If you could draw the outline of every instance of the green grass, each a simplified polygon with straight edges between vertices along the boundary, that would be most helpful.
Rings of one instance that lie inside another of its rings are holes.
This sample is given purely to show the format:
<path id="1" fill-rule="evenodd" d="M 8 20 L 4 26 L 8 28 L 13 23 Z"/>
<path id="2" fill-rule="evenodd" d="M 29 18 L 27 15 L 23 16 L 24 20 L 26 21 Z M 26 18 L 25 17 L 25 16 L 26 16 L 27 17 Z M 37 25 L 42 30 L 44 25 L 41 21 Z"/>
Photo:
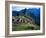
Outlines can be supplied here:
<path id="1" fill-rule="evenodd" d="M 30 24 L 26 24 L 22 23 L 24 24 L 19 24 L 13 25 L 13 26 L 12 30 L 15 31 L 27 30 L 39 30 L 41 28 L 37 25 Z"/>

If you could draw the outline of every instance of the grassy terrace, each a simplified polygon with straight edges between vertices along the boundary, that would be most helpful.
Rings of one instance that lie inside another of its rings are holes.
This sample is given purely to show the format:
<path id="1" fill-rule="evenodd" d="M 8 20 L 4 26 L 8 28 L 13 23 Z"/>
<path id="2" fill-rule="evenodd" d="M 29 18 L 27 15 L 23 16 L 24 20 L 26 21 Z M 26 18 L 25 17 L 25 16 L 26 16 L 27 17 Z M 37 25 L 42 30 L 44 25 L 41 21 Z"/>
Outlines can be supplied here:
<path id="1" fill-rule="evenodd" d="M 38 25 L 28 24 L 26 24 L 22 23 L 24 24 L 19 24 L 13 25 L 13 31 L 25 30 L 39 30 L 40 29 Z"/>

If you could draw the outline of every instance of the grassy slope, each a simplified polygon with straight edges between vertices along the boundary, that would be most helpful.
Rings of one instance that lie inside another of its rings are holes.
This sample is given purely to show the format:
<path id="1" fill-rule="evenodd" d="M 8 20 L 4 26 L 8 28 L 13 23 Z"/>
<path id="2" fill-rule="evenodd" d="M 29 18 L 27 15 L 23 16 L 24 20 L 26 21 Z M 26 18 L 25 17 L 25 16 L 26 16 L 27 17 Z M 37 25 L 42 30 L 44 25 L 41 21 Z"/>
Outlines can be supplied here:
<path id="1" fill-rule="evenodd" d="M 40 29 L 38 25 L 28 24 L 15 24 L 17 25 L 13 25 L 13 31 L 25 30 L 39 30 Z"/>
<path id="2" fill-rule="evenodd" d="M 13 22 L 13 26 L 12 24 L 13 28 L 11 29 L 14 31 L 26 30 L 39 30 L 40 28 L 38 25 L 34 24 L 35 25 L 26 23 L 14 24 Z M 27 18 L 23 16 L 19 16 L 19 18 L 24 19 L 25 19 Z M 16 18 L 16 17 L 15 16 L 15 18 Z"/>

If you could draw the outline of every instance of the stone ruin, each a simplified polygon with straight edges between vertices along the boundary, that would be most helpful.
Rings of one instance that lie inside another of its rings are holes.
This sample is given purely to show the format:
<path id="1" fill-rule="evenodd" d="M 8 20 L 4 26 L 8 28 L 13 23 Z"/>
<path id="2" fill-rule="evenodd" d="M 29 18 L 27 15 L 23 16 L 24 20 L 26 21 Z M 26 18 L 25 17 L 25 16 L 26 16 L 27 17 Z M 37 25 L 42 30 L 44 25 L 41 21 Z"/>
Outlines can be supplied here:
<path id="1" fill-rule="evenodd" d="M 32 17 L 30 20 L 29 18 L 23 19 L 17 18 L 15 19 L 14 15 L 12 18 L 12 21 L 19 24 L 20 23 L 25 23 L 32 24 Z"/>

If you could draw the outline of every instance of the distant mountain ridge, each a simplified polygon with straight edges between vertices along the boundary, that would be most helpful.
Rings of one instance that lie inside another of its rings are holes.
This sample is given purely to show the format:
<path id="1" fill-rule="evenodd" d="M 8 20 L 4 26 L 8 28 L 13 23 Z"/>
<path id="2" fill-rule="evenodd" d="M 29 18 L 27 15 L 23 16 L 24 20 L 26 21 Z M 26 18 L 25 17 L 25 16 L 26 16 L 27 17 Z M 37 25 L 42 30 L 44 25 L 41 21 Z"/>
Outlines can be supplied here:
<path id="1" fill-rule="evenodd" d="M 31 8 L 27 9 L 26 8 L 19 11 L 15 11 L 17 10 L 12 11 L 12 16 L 17 16 L 17 14 L 21 15 L 22 12 L 22 14 L 26 14 L 30 15 L 30 13 L 33 13 L 35 16 L 39 14 L 40 13 L 40 9 L 35 9 L 37 8 L 32 9 L 34 8 L 30 9 Z"/>
<path id="2" fill-rule="evenodd" d="M 26 9 L 25 9 L 18 11 L 14 10 L 16 11 L 12 11 L 12 16 L 19 16 L 20 14 L 20 17 L 23 13 L 25 16 Z"/>

